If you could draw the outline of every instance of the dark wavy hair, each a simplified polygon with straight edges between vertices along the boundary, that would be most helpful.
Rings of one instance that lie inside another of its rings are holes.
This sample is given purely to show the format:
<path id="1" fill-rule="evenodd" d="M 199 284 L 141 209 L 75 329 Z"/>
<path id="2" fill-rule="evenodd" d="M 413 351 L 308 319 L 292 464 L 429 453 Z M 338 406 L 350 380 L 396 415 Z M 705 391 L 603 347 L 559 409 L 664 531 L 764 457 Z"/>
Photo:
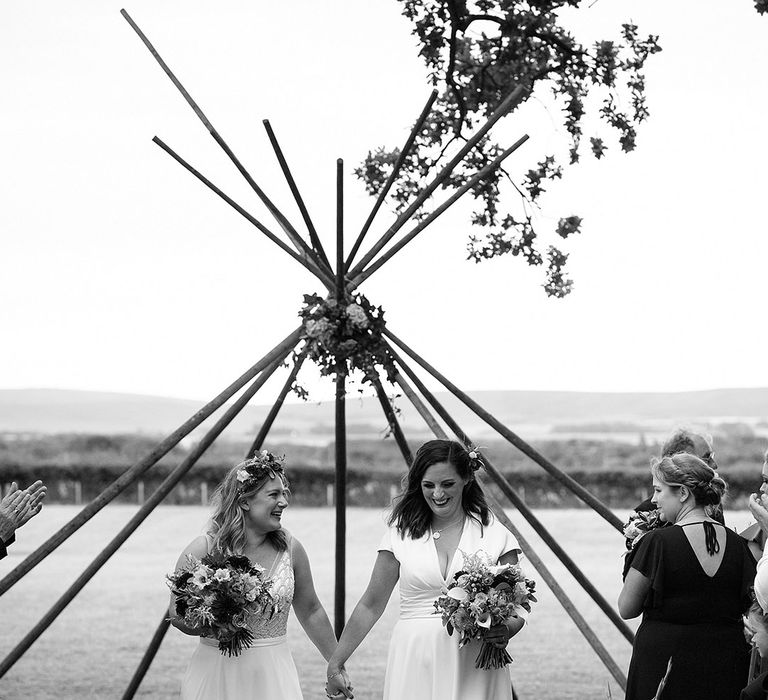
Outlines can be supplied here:
<path id="1" fill-rule="evenodd" d="M 462 495 L 462 507 L 465 514 L 482 525 L 488 525 L 490 521 L 489 509 L 484 494 L 475 478 L 471 460 L 467 451 L 461 444 L 455 441 L 437 439 L 426 442 L 419 448 L 409 469 L 402 482 L 402 493 L 394 499 L 391 513 L 388 520 L 389 525 L 394 525 L 400 534 L 415 539 L 422 537 L 430 528 L 433 514 L 422 494 L 421 481 L 428 468 L 435 464 L 446 462 L 453 466 L 460 478 L 467 480 Z"/>

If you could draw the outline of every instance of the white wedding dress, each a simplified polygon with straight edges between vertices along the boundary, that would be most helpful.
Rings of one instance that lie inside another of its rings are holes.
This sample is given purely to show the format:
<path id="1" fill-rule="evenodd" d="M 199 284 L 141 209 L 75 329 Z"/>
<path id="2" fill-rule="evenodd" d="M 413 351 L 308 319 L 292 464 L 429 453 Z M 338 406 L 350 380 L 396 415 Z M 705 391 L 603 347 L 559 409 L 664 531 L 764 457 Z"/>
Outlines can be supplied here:
<path id="1" fill-rule="evenodd" d="M 466 518 L 459 543 L 444 580 L 440 570 L 435 543 L 429 532 L 417 540 L 402 537 L 394 527 L 390 527 L 383 538 L 378 550 L 391 551 L 400 564 L 399 581 L 400 617 L 394 628 L 390 642 L 383 695 L 384 700 L 513 700 L 509 665 L 501 669 L 485 670 L 475 668 L 475 660 L 482 642 L 474 640 L 462 649 L 458 647 L 458 635 L 449 636 L 433 604 L 463 563 L 462 551 L 470 555 L 483 549 L 494 562 L 507 552 L 521 551 L 515 537 L 494 518 L 488 526 L 482 526 L 471 518 Z"/>
<path id="2" fill-rule="evenodd" d="M 266 615 L 258 621 L 252 630 L 255 639 L 251 647 L 244 649 L 240 655 L 229 657 L 218 650 L 218 641 L 202 637 L 191 658 L 181 687 L 181 700 L 303 700 L 296 667 L 286 641 L 287 622 L 294 591 L 294 579 L 291 552 L 292 541 L 289 537 L 288 550 L 278 554 L 269 574 L 273 581 L 272 589 L 279 602 L 279 609 L 271 619 Z"/>

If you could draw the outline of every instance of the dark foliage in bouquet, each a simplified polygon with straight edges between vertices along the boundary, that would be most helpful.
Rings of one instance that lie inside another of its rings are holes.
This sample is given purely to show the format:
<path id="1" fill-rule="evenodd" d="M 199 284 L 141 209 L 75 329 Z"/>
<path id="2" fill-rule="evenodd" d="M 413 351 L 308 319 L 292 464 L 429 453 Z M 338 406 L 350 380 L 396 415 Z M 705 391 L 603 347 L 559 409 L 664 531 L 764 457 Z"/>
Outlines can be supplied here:
<path id="1" fill-rule="evenodd" d="M 463 647 L 473 639 L 482 639 L 482 630 L 504 622 L 522 608 L 530 612 L 532 602 L 536 602 L 534 581 L 526 578 L 519 566 L 510 564 L 490 564 L 487 556 L 483 551 L 470 555 L 464 554 L 464 566 L 454 576 L 446 591 L 434 604 L 436 613 L 441 614 L 443 624 L 450 636 L 455 630 L 460 634 L 459 647 Z M 475 662 L 476 668 L 487 670 L 500 668 L 512 662 L 512 658 L 507 651 L 483 642 Z"/>
<path id="2" fill-rule="evenodd" d="M 471 192 L 477 204 L 470 223 L 484 235 L 469 237 L 469 258 L 477 262 L 506 254 L 522 257 L 529 266 L 547 265 L 545 287 L 548 296 L 563 297 L 571 291 L 572 282 L 563 271 L 568 257 L 557 245 L 541 243 L 538 219 L 534 217 L 541 195 L 563 175 L 562 159 L 574 166 L 585 152 L 599 160 L 615 143 L 623 153 L 635 149 L 638 127 L 647 117 L 645 69 L 647 58 L 660 51 L 657 35 L 640 36 L 638 27 L 629 21 L 618 28 L 617 35 L 587 42 L 568 29 L 568 15 L 592 11 L 588 0 L 398 0 L 419 44 L 419 54 L 439 95 L 391 191 L 398 212 L 404 209 L 435 168 L 444 164 L 475 130 L 517 86 L 525 88 L 525 100 L 551 95 L 565 134 L 566 157 L 543 153 L 533 159 L 537 164 L 513 176 L 500 167 L 475 185 Z M 382 146 L 371 152 L 355 172 L 371 195 L 377 195 L 386 181 L 400 152 Z M 452 173 L 445 187 L 458 187 L 501 153 L 505 146 L 485 137 Z M 548 238 L 556 242 L 580 232 L 581 217 L 571 214 L 541 217 L 541 221 L 558 220 Z"/>
<path id="3" fill-rule="evenodd" d="M 340 369 L 350 373 L 356 370 L 362 373 L 364 381 L 370 382 L 377 377 L 377 367 L 382 367 L 390 381 L 394 381 L 395 366 L 382 337 L 385 322 L 382 308 L 373 306 L 361 293 L 347 293 L 342 301 L 332 297 L 324 298 L 316 294 L 304 295 L 304 305 L 299 313 L 303 323 L 305 336 L 309 342 L 308 357 L 318 365 L 322 375 L 335 375 Z"/>
<path id="4" fill-rule="evenodd" d="M 263 568 L 253 565 L 247 557 L 240 555 L 225 555 L 213 553 L 200 559 L 190 556 L 188 565 L 167 576 L 169 587 L 176 598 L 175 607 L 176 613 L 188 627 L 198 628 L 203 636 L 216 639 L 221 653 L 236 657 L 253 643 L 253 636 L 250 630 L 251 624 L 258 616 L 273 616 L 276 609 L 270 589 L 271 581 L 265 577 Z"/>

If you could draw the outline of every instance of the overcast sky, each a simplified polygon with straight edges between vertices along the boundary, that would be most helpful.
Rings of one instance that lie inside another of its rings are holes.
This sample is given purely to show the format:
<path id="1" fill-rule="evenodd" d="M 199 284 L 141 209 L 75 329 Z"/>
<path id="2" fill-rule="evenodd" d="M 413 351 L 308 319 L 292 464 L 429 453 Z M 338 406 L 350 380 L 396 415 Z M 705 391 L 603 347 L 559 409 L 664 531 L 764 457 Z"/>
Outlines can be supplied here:
<path id="1" fill-rule="evenodd" d="M 543 274 L 510 257 L 478 265 L 465 260 L 469 209 L 461 206 L 432 226 L 363 287 L 368 298 L 384 307 L 390 328 L 463 388 L 622 391 L 768 386 L 766 291 L 768 237 L 765 223 L 768 91 L 768 18 L 757 15 L 750 0 L 601 0 L 574 19 L 577 38 L 617 37 L 620 23 L 632 17 L 643 33 L 659 34 L 664 51 L 648 61 L 647 79 L 650 119 L 640 130 L 636 152 L 622 156 L 611 140 L 607 159 L 570 168 L 542 202 L 551 220 L 573 213 L 584 217 L 583 234 L 566 242 L 575 289 L 566 300 L 547 299 L 541 287 Z M 150 142 L 156 134 L 274 230 L 271 218 L 119 13 L 120 1 L 32 1 L 0 4 L 1 138 L 0 388 L 48 387 L 128 392 L 206 399 L 219 391 L 297 326 L 302 293 L 322 290 L 313 278 Z M 333 255 L 335 158 L 345 158 L 348 247 L 372 205 L 351 173 L 370 147 L 401 145 L 430 91 L 409 25 L 393 0 L 211 2 L 133 0 L 125 6 L 254 177 L 295 223 L 300 222 L 260 122 L 270 118 L 326 246 Z M 543 156 L 567 146 L 556 112 L 534 99 L 500 125 L 497 137 L 508 143 L 527 132 L 532 139 L 509 160 L 511 172 L 523 172 Z M 303 378 L 317 399 L 332 394 L 332 387 L 309 372 Z M 371 242 L 385 230 L 393 214 L 382 210 L 370 234 Z"/>

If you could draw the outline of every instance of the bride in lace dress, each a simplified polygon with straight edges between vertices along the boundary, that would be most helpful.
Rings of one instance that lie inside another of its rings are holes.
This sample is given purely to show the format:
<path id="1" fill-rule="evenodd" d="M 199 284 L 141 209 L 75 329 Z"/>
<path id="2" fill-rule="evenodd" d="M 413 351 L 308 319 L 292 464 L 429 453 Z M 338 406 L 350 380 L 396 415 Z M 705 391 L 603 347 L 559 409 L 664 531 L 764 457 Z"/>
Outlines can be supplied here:
<path id="1" fill-rule="evenodd" d="M 183 551 L 177 563 L 177 569 L 187 564 L 187 554 L 200 558 L 213 551 L 243 555 L 264 568 L 272 582 L 272 592 L 277 602 L 277 613 L 256 620 L 252 628 L 254 643 L 237 656 L 228 657 L 219 652 L 217 640 L 202 637 L 190 660 L 181 688 L 181 700 L 238 700 L 250 698 L 279 698 L 283 700 L 301 700 L 302 696 L 296 668 L 286 642 L 287 619 L 292 606 L 301 625 L 324 658 L 328 660 L 336 646 L 336 639 L 327 615 L 316 594 L 307 554 L 299 541 L 281 528 L 283 510 L 288 506 L 288 482 L 279 459 L 266 451 L 232 468 L 214 494 L 214 512 L 206 534 L 195 539 Z M 175 614 L 175 599 L 172 594 L 170 610 L 172 624 L 186 634 L 200 636 L 198 629 L 187 627 Z"/>

